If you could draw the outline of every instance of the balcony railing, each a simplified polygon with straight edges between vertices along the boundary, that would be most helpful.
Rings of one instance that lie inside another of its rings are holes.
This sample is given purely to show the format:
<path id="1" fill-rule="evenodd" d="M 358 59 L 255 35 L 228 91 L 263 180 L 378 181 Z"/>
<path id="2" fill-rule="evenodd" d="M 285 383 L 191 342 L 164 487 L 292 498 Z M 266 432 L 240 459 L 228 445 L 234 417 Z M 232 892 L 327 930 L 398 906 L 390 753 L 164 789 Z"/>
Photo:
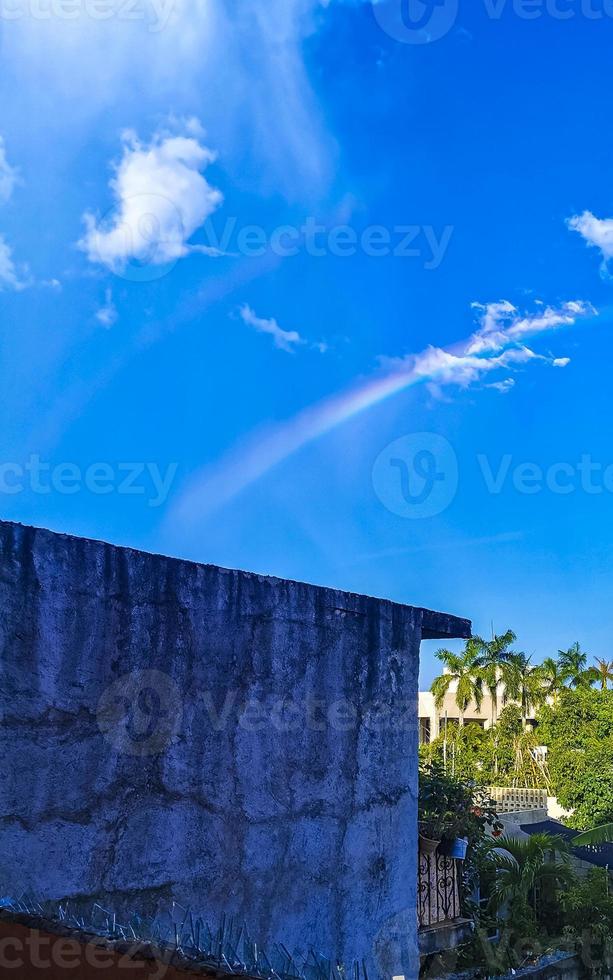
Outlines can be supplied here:
<path id="1" fill-rule="evenodd" d="M 445 855 L 419 853 L 418 887 L 418 914 L 419 928 L 424 929 L 461 918 L 458 861 Z"/>

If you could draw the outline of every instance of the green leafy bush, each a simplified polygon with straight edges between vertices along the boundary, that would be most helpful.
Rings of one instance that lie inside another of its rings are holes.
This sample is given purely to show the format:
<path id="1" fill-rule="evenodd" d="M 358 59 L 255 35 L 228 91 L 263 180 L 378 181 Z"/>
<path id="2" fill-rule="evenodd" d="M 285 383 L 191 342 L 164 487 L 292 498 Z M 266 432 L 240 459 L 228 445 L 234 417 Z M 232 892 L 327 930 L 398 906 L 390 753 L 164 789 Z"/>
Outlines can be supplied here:
<path id="1" fill-rule="evenodd" d="M 502 829 L 497 817 L 494 804 L 483 790 L 473 781 L 450 775 L 439 762 L 435 761 L 423 765 L 420 771 L 419 788 L 419 821 L 420 831 L 424 836 L 434 840 L 462 838 L 467 838 L 470 844 L 474 844 L 484 836 L 488 828 L 498 831 Z"/>
<path id="2" fill-rule="evenodd" d="M 562 691 L 557 706 L 547 706 L 542 709 L 540 719 L 539 738 L 548 748 L 548 765 L 553 791 L 564 808 L 576 811 L 568 823 L 580 830 L 613 821 L 613 691 L 578 689 Z"/>

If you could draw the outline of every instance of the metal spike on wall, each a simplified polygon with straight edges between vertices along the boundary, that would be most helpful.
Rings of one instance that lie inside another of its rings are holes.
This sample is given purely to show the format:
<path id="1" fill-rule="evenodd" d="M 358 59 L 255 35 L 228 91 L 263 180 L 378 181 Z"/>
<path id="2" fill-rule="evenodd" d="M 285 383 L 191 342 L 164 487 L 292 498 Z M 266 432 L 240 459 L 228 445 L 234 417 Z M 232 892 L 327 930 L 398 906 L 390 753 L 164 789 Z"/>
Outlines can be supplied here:
<path id="1" fill-rule="evenodd" d="M 47 901 L 43 905 L 24 893 L 17 900 L 8 896 L 0 898 L 0 914 L 23 914 L 89 934 L 105 939 L 136 943 L 153 947 L 153 952 L 169 952 L 173 960 L 180 958 L 197 966 L 214 968 L 227 975 L 254 977 L 258 980 L 369 980 L 365 962 L 355 963 L 350 971 L 311 948 L 302 956 L 293 953 L 282 943 L 276 943 L 267 951 L 251 937 L 246 923 L 223 915 L 216 928 L 201 917 L 195 917 L 192 909 L 173 902 L 170 908 L 148 919 L 134 913 L 124 925 L 118 921 L 117 913 L 96 902 L 79 908 L 76 903 Z"/>

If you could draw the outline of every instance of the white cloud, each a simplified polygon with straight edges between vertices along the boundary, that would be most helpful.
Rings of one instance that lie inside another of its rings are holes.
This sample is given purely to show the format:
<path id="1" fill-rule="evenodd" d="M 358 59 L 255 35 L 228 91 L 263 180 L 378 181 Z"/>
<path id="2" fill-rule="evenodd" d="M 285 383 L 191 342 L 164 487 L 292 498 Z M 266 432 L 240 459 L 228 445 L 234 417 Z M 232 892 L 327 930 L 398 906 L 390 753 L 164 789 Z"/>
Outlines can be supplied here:
<path id="1" fill-rule="evenodd" d="M 105 293 L 105 300 L 104 304 L 95 314 L 99 323 L 107 329 L 109 329 L 114 325 L 118 318 L 118 313 L 113 301 L 112 291 L 108 288 Z"/>
<path id="2" fill-rule="evenodd" d="M 515 387 L 516 383 L 515 379 L 511 378 L 508 378 L 503 380 L 486 385 L 485 387 L 499 392 L 505 394 L 512 390 Z"/>
<path id="3" fill-rule="evenodd" d="M 503 394 L 511 389 L 515 380 L 509 373 L 530 363 L 564 367 L 568 359 L 539 354 L 505 335 L 506 329 L 530 318 L 536 332 L 536 322 L 540 322 L 539 333 L 552 328 L 558 314 L 567 317 L 572 309 L 577 317 L 595 313 L 590 305 L 579 302 L 567 303 L 545 316 L 540 302 L 538 317 L 522 317 L 506 302 L 480 307 L 482 314 L 479 330 L 485 328 L 489 334 L 500 333 L 504 337 L 500 350 L 477 354 L 468 352 L 475 339 L 475 335 L 446 349 L 431 347 L 421 353 L 399 358 L 379 358 L 386 371 L 360 380 L 345 391 L 339 392 L 305 408 L 292 418 L 274 427 L 265 436 L 259 431 L 249 440 L 244 440 L 216 464 L 195 474 L 174 507 L 172 520 L 180 520 L 193 529 L 196 519 L 226 503 L 299 449 L 348 420 L 419 382 L 427 382 L 435 395 L 445 386 L 468 387 L 479 382 Z M 497 370 L 501 372 L 502 378 L 494 377 Z"/>
<path id="4" fill-rule="evenodd" d="M 0 233 L 0 292 L 4 289 L 11 289 L 16 291 L 20 291 L 26 288 L 30 285 L 27 275 L 27 267 L 22 270 L 23 279 L 18 271 L 13 258 L 12 250 L 5 240 L 4 236 Z"/>
<path id="5" fill-rule="evenodd" d="M 599 219 L 591 211 L 585 211 L 580 215 L 574 215 L 567 223 L 569 228 L 579 233 L 590 247 L 595 247 L 599 249 L 603 258 L 602 268 L 603 272 L 608 273 L 608 262 L 613 256 L 613 218 Z"/>
<path id="6" fill-rule="evenodd" d="M 469 353 L 478 353 L 498 350 L 512 342 L 519 342 L 528 337 L 537 335 L 564 326 L 571 326 L 578 317 L 596 313 L 590 304 L 578 301 L 570 301 L 557 308 L 540 304 L 544 308 L 531 316 L 522 315 L 509 301 L 485 304 L 473 303 L 473 309 L 481 311 L 480 328 L 474 335 L 469 348 Z"/>
<path id="7" fill-rule="evenodd" d="M 479 327 L 467 341 L 446 349 L 431 346 L 419 354 L 397 359 L 382 358 L 383 365 L 398 370 L 410 370 L 417 377 L 429 382 L 432 393 L 438 395 L 443 387 L 450 386 L 466 389 L 478 383 L 502 393 L 506 393 L 516 384 L 511 377 L 486 383 L 485 379 L 497 372 L 512 372 L 532 362 L 541 362 L 557 368 L 565 368 L 570 362 L 569 357 L 556 357 L 536 352 L 521 342 L 526 338 L 542 335 L 564 326 L 571 326 L 578 318 L 596 315 L 596 311 L 588 302 L 570 301 L 556 308 L 539 303 L 539 311 L 531 315 L 521 314 L 508 300 L 484 305 L 473 302 L 473 309 L 479 311 Z"/>
<path id="8" fill-rule="evenodd" d="M 201 172 L 215 159 L 215 155 L 193 135 L 156 134 L 149 144 L 142 143 L 132 131 L 123 134 L 123 155 L 109 184 L 116 203 L 111 215 L 99 221 L 89 212 L 84 215 L 86 232 L 79 245 L 92 262 L 101 264 L 118 273 L 132 260 L 155 266 L 173 262 L 197 249 L 188 240 L 222 202 L 222 193 L 210 185 Z M 188 132 L 194 133 L 194 121 L 189 121 Z"/>
<path id="9" fill-rule="evenodd" d="M 12 250 L 2 233 L 0 233 L 0 291 L 7 289 L 19 291 L 27 287 L 30 283 L 21 277 L 14 262 Z M 8 163 L 3 137 L 0 135 L 0 205 L 8 202 L 19 180 L 18 171 Z M 27 276 L 27 269 L 23 268 L 22 272 Z"/>
<path id="10" fill-rule="evenodd" d="M 0 136 L 0 204 L 5 203 L 11 198 L 13 191 L 19 180 L 18 171 L 8 163 L 6 155 L 5 145 L 2 136 Z"/>
<path id="11" fill-rule="evenodd" d="M 274 346 L 278 349 L 290 353 L 295 352 L 297 346 L 306 343 L 297 331 L 287 331 L 281 328 L 274 318 L 267 319 L 258 317 L 251 307 L 244 303 L 238 312 L 245 324 L 253 328 L 258 332 L 270 335 L 273 339 Z"/>

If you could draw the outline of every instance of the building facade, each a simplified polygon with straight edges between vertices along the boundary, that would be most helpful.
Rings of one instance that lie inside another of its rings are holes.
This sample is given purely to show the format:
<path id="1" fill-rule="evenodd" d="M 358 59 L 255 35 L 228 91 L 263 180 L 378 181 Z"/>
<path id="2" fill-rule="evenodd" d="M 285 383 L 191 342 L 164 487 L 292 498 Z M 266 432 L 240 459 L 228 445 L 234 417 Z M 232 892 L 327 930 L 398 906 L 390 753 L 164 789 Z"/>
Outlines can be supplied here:
<path id="1" fill-rule="evenodd" d="M 459 712 L 456 700 L 456 688 L 452 685 L 439 709 L 436 705 L 434 695 L 430 692 L 419 692 L 419 734 L 420 744 L 429 744 L 444 732 L 445 725 L 452 726 L 459 724 Z M 505 702 L 505 693 L 504 684 L 499 684 L 497 707 L 492 704 L 492 697 L 488 694 L 484 694 L 481 706 L 478 708 L 476 704 L 470 704 L 464 714 L 464 723 L 476 724 L 485 729 L 490 728 L 496 711 L 500 713 Z M 535 717 L 534 712 L 530 710 L 527 720 L 529 724 L 535 725 Z"/>

